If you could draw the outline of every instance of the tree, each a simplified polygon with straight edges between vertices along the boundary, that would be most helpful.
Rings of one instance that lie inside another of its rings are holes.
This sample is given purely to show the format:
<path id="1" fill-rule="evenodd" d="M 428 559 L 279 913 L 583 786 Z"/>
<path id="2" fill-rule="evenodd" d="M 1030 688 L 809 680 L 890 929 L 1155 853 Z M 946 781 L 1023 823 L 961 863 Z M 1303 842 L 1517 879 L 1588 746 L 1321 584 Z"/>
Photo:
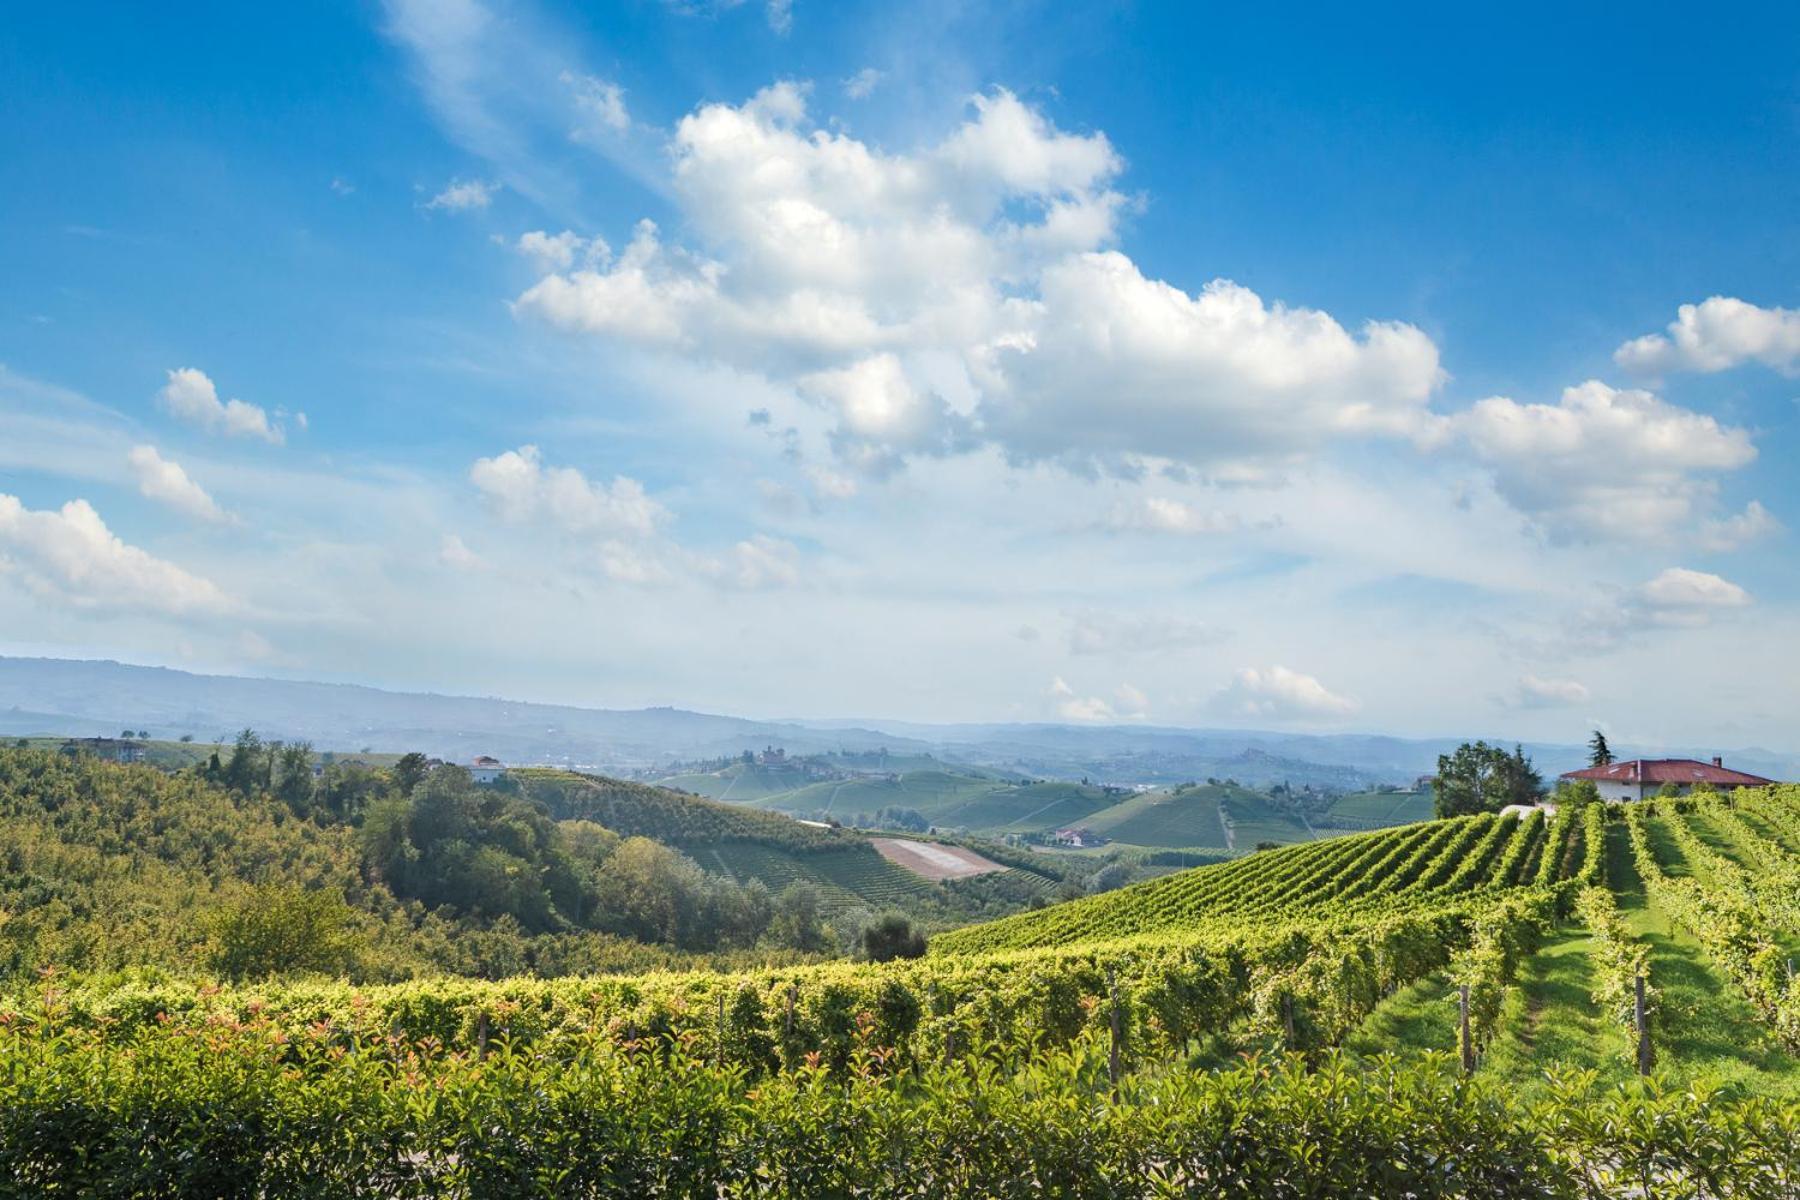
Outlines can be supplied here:
<path id="1" fill-rule="evenodd" d="M 257 979 L 293 972 L 342 974 L 354 967 L 355 941 L 350 929 L 351 912 L 340 893 L 288 885 L 257 886 L 242 903 L 215 913 L 212 924 L 211 966 L 231 979 Z"/>
<path id="2" fill-rule="evenodd" d="M 875 962 L 886 962 L 898 958 L 917 958 L 923 956 L 927 948 L 925 936 L 913 928 L 909 919 L 903 914 L 895 912 L 883 915 L 863 930 L 861 940 L 861 949 L 868 959 Z"/>
<path id="3" fill-rule="evenodd" d="M 1535 804 L 1544 790 L 1541 777 L 1519 745 L 1510 754 L 1499 747 L 1478 741 L 1462 744 L 1452 755 L 1440 755 L 1435 786 L 1435 806 L 1438 817 L 1445 817 L 1497 811 L 1509 804 Z"/>
<path id="4" fill-rule="evenodd" d="M 1600 767 L 1610 765 L 1615 760 L 1604 734 L 1600 729 L 1595 729 L 1588 744 L 1590 755 L 1590 767 Z"/>
<path id="5" fill-rule="evenodd" d="M 402 795 L 409 795 L 418 784 L 424 780 L 429 770 L 426 757 L 420 752 L 410 752 L 401 756 L 392 769 L 392 777 L 395 788 Z"/>
<path id="6" fill-rule="evenodd" d="M 309 743 L 301 742 L 283 746 L 278 755 L 278 776 L 274 791 L 296 815 L 305 816 L 312 810 L 314 797 L 314 782 L 312 770 L 312 749 Z"/>

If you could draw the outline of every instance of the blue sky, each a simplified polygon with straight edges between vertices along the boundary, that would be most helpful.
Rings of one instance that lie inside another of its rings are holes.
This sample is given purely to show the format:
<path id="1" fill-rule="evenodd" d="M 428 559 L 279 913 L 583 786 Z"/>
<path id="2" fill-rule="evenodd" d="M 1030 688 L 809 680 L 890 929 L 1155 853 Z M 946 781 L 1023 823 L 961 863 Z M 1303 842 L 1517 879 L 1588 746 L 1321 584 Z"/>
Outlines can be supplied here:
<path id="1" fill-rule="evenodd" d="M 272 10 L 65 4 L 11 16 L 0 34 L 0 582 L 0 649 L 624 706 L 664 703 L 761 715 L 1116 721 L 1567 737 L 1598 723 L 1630 741 L 1790 745 L 1800 656 L 1793 452 L 1800 394 L 1800 12 L 1770 4 L 1696 18 L 1689 7 L 1522 7 L 1475 18 L 1434 5 L 1283 11 L 1192 5 L 517 4 L 401 0 Z"/>

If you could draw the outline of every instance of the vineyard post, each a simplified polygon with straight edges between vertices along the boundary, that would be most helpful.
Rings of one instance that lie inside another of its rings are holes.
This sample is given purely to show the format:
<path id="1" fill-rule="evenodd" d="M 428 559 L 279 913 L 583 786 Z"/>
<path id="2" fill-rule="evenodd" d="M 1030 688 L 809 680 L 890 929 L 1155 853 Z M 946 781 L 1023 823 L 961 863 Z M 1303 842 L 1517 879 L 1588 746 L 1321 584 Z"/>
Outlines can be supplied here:
<path id="1" fill-rule="evenodd" d="M 725 1018 L 725 1004 L 723 991 L 721 988 L 717 993 L 716 1024 L 716 1057 L 715 1066 L 720 1067 L 724 1066 L 726 1037 Z"/>
<path id="2" fill-rule="evenodd" d="M 1459 1015 L 1461 1066 L 1465 1074 L 1472 1073 L 1475 1068 L 1475 1056 L 1471 1035 L 1469 1010 L 1470 988 L 1466 983 L 1459 986 Z"/>
<path id="3" fill-rule="evenodd" d="M 1635 977 L 1634 1020 L 1637 1037 L 1637 1068 L 1640 1075 L 1650 1075 L 1652 1066 L 1652 1052 L 1646 1000 L 1646 980 L 1640 971 Z"/>
<path id="4" fill-rule="evenodd" d="M 1121 1027 L 1119 998 L 1115 975 L 1113 969 L 1109 967 L 1107 975 L 1110 1004 L 1109 1080 L 1116 1087 L 1121 1077 Z"/>
<path id="5" fill-rule="evenodd" d="M 1295 1048 L 1295 1024 L 1293 995 L 1284 991 L 1282 998 L 1282 1011 L 1285 1037 L 1284 1048 L 1291 1051 Z"/>
<path id="6" fill-rule="evenodd" d="M 488 1015 L 484 1009 L 478 1017 L 476 1036 L 478 1059 L 485 1060 L 487 1052 L 489 1034 Z"/>

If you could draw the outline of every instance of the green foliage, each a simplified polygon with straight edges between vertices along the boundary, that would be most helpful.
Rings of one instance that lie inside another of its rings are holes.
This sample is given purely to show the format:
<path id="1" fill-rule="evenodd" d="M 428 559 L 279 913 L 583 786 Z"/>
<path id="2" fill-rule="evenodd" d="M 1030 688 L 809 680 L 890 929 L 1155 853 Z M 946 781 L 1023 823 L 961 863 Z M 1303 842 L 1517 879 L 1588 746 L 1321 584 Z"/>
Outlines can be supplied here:
<path id="1" fill-rule="evenodd" d="M 1512 804 L 1535 804 L 1543 792 L 1542 778 L 1519 746 L 1510 754 L 1499 747 L 1479 741 L 1463 744 L 1452 754 L 1439 756 L 1436 780 L 1436 812 L 1439 818 L 1495 811 Z"/>
<path id="2" fill-rule="evenodd" d="M 905 1014 L 867 1014 L 846 1032 L 846 1072 L 828 1079 L 824 1064 L 771 1078 L 746 1069 L 772 1056 L 766 1043 L 741 1036 L 734 1004 L 718 1040 L 660 1053 L 586 1034 L 550 1060 L 498 1038 L 481 1057 L 377 1037 L 350 1042 L 327 1025 L 280 1043 L 256 1019 L 197 1038 L 147 1027 L 115 1041 L 68 1033 L 49 1022 L 0 1031 L 0 1181 L 20 1194 L 126 1197 L 304 1196 L 313 1198 L 537 1195 L 663 1197 L 804 1196 L 921 1197 L 1202 1195 L 1245 1200 L 1274 1196 L 1604 1197 L 1616 1195 L 1782 1197 L 1793 1195 L 1796 1104 L 1724 1098 L 1702 1089 L 1599 1089 L 1580 1078 L 1559 1081 L 1547 1099 L 1532 1104 L 1457 1077 L 1441 1057 L 1414 1064 L 1268 1059 L 1216 1072 L 1145 1073 L 1109 1084 L 1103 1042 L 1091 1038 L 1006 1074 L 933 1064 L 913 1074 L 889 1070 L 885 1037 L 905 1038 Z"/>
<path id="3" fill-rule="evenodd" d="M 1595 728 L 1588 743 L 1589 755 L 1589 766 L 1596 767 L 1609 765 L 1615 760 L 1603 731 Z"/>
<path id="4" fill-rule="evenodd" d="M 910 921 L 903 913 L 887 913 L 862 930 L 861 950 L 864 957 L 873 962 L 887 962 L 899 958 L 920 958 L 926 953 L 927 945 L 925 937 L 914 929 Z"/>
<path id="5" fill-rule="evenodd" d="M 252 889 L 239 903 L 219 910 L 212 918 L 212 943 L 207 962 L 212 969 L 230 980 L 261 979 L 294 973 L 348 975 L 356 965 L 358 946 L 351 930 L 353 915 L 340 894 L 325 890 L 309 890 L 289 885 L 265 885 Z"/>

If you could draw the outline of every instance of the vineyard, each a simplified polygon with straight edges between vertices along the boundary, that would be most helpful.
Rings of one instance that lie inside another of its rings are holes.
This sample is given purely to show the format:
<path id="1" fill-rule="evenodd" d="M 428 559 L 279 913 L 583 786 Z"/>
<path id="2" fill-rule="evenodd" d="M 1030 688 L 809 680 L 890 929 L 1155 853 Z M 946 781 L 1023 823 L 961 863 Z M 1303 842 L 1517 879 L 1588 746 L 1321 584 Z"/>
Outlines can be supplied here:
<path id="1" fill-rule="evenodd" d="M 306 978 L 224 987 L 155 974 L 20 986 L 0 1010 L 0 1176 L 44 1194 L 1161 1195 L 1793 1196 L 1800 1187 L 1800 994 L 1790 957 L 1800 950 L 1800 788 L 1756 792 L 1433 821 L 1276 849 L 936 936 L 924 959 L 548 979 L 432 979 L 366 987 Z"/>

